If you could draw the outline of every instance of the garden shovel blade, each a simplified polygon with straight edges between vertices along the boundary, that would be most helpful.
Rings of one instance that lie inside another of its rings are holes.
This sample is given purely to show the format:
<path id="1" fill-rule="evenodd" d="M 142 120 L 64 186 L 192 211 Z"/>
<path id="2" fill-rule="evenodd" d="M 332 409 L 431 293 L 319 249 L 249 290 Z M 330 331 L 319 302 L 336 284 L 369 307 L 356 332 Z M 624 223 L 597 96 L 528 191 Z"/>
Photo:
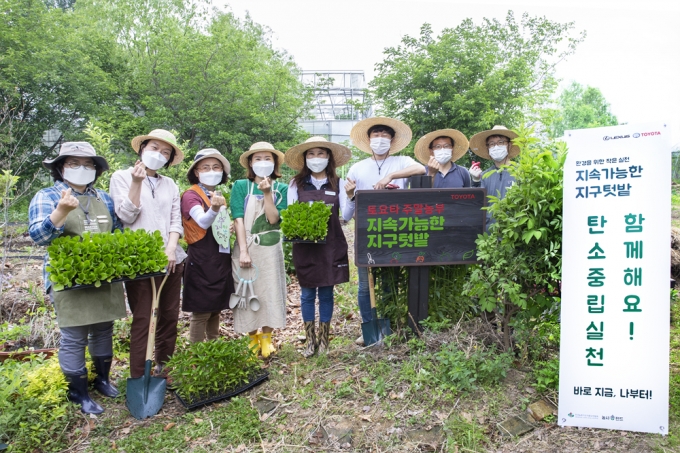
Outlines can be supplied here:
<path id="1" fill-rule="evenodd" d="M 162 378 L 150 376 L 152 361 L 148 359 L 145 364 L 144 376 L 139 378 L 129 378 L 127 381 L 127 391 L 126 404 L 133 417 L 141 420 L 156 415 L 160 410 L 164 402 L 166 389 L 166 380 Z"/>
<path id="2" fill-rule="evenodd" d="M 368 273 L 372 321 L 362 322 L 362 334 L 365 346 L 369 346 L 382 340 L 386 336 L 392 333 L 389 319 L 383 318 L 378 318 L 376 309 L 374 280 L 371 268 L 368 268 Z"/>
<path id="3" fill-rule="evenodd" d="M 131 414 L 136 418 L 141 420 L 155 415 L 159 412 L 164 402 L 166 386 L 166 379 L 151 376 L 152 356 L 154 350 L 156 326 L 160 293 L 167 279 L 167 273 L 157 292 L 154 278 L 151 278 L 152 292 L 152 306 L 147 345 L 144 375 L 138 378 L 127 378 L 126 404 Z"/>
<path id="4" fill-rule="evenodd" d="M 236 308 L 238 306 L 242 299 L 242 297 L 240 293 L 244 280 L 240 279 L 236 289 L 235 292 L 230 295 L 229 304 L 229 308 L 232 309 Z"/>

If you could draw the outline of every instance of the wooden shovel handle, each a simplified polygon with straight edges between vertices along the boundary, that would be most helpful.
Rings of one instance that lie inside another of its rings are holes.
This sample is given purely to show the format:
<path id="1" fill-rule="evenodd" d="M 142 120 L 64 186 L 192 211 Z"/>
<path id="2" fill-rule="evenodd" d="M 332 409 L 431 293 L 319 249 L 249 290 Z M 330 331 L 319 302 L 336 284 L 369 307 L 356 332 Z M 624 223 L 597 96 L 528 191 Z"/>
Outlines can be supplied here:
<path id="1" fill-rule="evenodd" d="M 157 321 L 159 302 L 161 291 L 169 275 L 167 273 L 157 291 L 154 277 L 151 278 L 152 294 L 152 304 L 148 335 L 145 361 L 152 360 L 152 357 L 155 345 L 155 336 Z"/>
<path id="2" fill-rule="evenodd" d="M 369 266 L 368 269 L 368 274 L 369 290 L 371 309 L 376 309 L 375 292 L 374 279 L 373 275 L 372 270 Z"/>

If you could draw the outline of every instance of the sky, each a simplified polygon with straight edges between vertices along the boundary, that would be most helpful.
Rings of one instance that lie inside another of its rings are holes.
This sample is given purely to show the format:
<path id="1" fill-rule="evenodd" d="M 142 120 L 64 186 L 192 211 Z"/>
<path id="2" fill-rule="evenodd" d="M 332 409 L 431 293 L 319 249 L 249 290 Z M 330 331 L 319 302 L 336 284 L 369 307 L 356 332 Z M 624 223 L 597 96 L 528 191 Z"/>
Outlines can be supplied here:
<path id="1" fill-rule="evenodd" d="M 620 123 L 645 123 L 661 121 L 671 127 L 671 143 L 680 150 L 680 0 L 527 0 L 523 1 L 401 0 L 213 0 L 215 6 L 224 6 L 242 19 L 248 12 L 254 21 L 270 28 L 273 47 L 287 51 L 303 70 L 364 70 L 368 81 L 375 75 L 374 65 L 382 60 L 384 48 L 398 46 L 404 34 L 417 37 L 422 23 L 430 23 L 436 36 L 445 28 L 455 28 L 463 19 L 470 18 L 478 24 L 483 17 L 504 19 L 509 9 L 519 18 L 524 11 L 533 16 L 543 16 L 555 22 L 574 22 L 577 31 L 585 30 L 588 36 L 577 48 L 575 53 L 557 66 L 556 76 L 562 80 L 560 89 L 574 81 L 600 89 Z"/>

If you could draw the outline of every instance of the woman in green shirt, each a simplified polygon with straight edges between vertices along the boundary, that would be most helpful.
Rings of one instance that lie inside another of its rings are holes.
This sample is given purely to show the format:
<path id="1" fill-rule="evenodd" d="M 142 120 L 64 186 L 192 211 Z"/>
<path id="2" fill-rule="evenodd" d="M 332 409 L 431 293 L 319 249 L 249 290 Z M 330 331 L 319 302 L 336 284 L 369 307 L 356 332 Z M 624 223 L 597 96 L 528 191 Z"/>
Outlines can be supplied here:
<path id="1" fill-rule="evenodd" d="M 234 330 L 240 333 L 248 332 L 251 338 L 250 347 L 255 351 L 261 351 L 263 357 L 267 357 L 276 350 L 272 343 L 272 330 L 285 327 L 286 319 L 286 281 L 280 227 L 280 211 L 287 207 L 287 185 L 275 180 L 280 177 L 279 168 L 284 159 L 284 154 L 266 142 L 257 142 L 240 156 L 239 162 L 247 171 L 247 178 L 235 182 L 232 189 L 230 202 L 236 233 L 236 242 L 232 256 L 232 264 L 236 286 L 240 278 L 254 279 L 253 288 L 260 303 L 260 309 L 254 312 L 249 306 L 234 309 Z"/>

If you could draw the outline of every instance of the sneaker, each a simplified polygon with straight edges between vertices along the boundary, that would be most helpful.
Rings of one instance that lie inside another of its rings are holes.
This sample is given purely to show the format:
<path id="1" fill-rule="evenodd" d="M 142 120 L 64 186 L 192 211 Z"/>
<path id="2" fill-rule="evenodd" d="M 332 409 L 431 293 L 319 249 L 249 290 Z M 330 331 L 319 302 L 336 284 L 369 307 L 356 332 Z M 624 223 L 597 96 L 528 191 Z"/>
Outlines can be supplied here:
<path id="1" fill-rule="evenodd" d="M 363 335 L 361 335 L 355 340 L 355 344 L 359 346 L 364 346 L 365 344 L 363 337 Z"/>

